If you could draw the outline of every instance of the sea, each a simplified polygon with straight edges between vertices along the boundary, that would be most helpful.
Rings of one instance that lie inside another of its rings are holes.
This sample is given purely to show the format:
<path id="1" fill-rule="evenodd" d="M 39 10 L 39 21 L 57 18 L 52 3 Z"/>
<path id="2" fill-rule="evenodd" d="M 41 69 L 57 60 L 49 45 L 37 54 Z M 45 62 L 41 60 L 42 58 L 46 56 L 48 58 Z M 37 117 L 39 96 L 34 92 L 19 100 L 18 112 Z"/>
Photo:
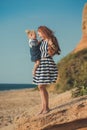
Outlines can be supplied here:
<path id="1" fill-rule="evenodd" d="M 23 89 L 28 88 L 35 88 L 37 86 L 33 84 L 0 84 L 0 91 L 11 90 Z"/>

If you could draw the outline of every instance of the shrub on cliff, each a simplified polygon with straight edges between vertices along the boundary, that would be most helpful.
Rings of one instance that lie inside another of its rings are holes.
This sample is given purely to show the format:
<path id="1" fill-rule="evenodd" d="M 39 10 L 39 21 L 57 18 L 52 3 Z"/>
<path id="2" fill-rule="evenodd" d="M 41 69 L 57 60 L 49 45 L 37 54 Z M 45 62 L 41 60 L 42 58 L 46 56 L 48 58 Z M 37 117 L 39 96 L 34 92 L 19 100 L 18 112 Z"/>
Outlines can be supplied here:
<path id="1" fill-rule="evenodd" d="M 83 49 L 85 50 L 82 50 L 76 53 L 71 53 L 69 54 L 60 61 L 57 65 L 58 65 L 59 75 L 59 79 L 56 85 L 56 90 L 59 92 L 63 92 L 67 90 L 69 90 L 76 87 L 78 88 L 82 86 L 84 86 L 84 88 L 87 88 L 87 49 Z"/>

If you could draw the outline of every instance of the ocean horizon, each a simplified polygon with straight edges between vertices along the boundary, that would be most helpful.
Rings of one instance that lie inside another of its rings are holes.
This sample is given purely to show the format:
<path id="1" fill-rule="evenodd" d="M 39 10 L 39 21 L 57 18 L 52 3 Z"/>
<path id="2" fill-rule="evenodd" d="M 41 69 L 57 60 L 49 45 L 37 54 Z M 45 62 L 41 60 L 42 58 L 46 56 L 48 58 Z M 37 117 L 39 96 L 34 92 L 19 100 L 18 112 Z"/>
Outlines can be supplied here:
<path id="1" fill-rule="evenodd" d="M 10 83 L 12 84 L 8 83 L 0 83 L 0 91 L 11 90 L 23 89 L 28 88 L 34 88 L 38 85 L 32 84 L 19 84 L 13 83 L 15 84 Z"/>

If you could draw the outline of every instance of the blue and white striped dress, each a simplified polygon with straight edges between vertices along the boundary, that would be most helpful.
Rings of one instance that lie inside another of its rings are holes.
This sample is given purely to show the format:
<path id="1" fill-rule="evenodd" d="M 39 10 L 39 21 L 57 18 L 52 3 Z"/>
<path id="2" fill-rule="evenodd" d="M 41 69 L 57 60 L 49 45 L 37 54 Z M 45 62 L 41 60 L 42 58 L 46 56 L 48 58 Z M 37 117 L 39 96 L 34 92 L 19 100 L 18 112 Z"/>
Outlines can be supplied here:
<path id="1" fill-rule="evenodd" d="M 39 85 L 48 84 L 56 82 L 58 74 L 58 69 L 53 59 L 53 58 L 48 55 L 48 45 L 47 41 L 42 41 L 41 46 L 40 44 L 41 57 L 40 64 L 37 69 L 34 77 L 33 78 L 33 83 Z"/>

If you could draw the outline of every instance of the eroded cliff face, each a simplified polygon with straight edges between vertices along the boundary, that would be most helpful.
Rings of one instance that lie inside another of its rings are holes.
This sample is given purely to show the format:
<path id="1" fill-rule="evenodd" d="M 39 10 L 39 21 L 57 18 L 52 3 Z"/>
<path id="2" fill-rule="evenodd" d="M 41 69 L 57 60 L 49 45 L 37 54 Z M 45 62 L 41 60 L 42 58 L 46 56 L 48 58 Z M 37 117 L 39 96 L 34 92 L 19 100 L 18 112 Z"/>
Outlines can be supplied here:
<path id="1" fill-rule="evenodd" d="M 74 52 L 74 53 L 86 48 L 87 48 L 87 3 L 86 3 L 83 10 L 82 17 L 82 37 L 80 41 L 77 45 L 73 52 Z"/>
<path id="2" fill-rule="evenodd" d="M 86 34 L 87 36 L 87 3 L 86 3 L 83 10 L 82 23 L 82 30 L 83 34 Z"/>

